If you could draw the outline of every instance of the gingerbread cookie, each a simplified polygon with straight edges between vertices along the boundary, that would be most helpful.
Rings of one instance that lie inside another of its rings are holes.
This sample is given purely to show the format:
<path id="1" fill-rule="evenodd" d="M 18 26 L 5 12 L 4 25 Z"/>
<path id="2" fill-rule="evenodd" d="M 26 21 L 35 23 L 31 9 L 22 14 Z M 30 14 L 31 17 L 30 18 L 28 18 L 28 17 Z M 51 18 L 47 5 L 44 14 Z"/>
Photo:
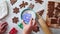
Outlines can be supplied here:
<path id="1" fill-rule="evenodd" d="M 58 3 L 57 7 L 60 8 L 60 3 Z"/>
<path id="2" fill-rule="evenodd" d="M 37 27 L 32 30 L 37 33 L 39 30 L 40 32 L 38 25 Z"/>
<path id="3" fill-rule="evenodd" d="M 53 14 L 54 10 L 55 2 L 49 2 L 48 5 L 48 14 L 46 14 L 50 17 L 53 17 L 54 13 Z"/>
<path id="4" fill-rule="evenodd" d="M 41 0 L 35 0 L 36 2 L 37 3 L 43 4 L 42 3 L 44 2 Z"/>
<path id="5" fill-rule="evenodd" d="M 22 4 L 19 5 L 21 9 L 23 6 L 25 8 L 26 5 L 28 5 L 28 2 L 26 2 L 22 1 Z"/>
<path id="6" fill-rule="evenodd" d="M 15 7 L 13 10 L 13 13 L 17 13 L 15 14 L 19 13 L 19 8 Z"/>
<path id="7" fill-rule="evenodd" d="M 10 1 L 12 5 L 16 3 L 18 1 L 16 0 L 10 0 Z"/>
<path id="8" fill-rule="evenodd" d="M 18 18 L 19 17 L 15 17 L 12 19 L 13 23 L 17 23 L 19 21 Z"/>
<path id="9" fill-rule="evenodd" d="M 30 3 L 29 8 L 33 9 L 34 8 L 34 4 Z"/>
<path id="10" fill-rule="evenodd" d="M 60 3 L 59 2 L 49 1 L 48 3 L 48 7 L 47 12 L 48 10 L 47 14 L 47 18 L 46 22 L 49 27 L 60 28 Z"/>
<path id="11" fill-rule="evenodd" d="M 44 10 L 42 10 L 38 12 L 40 16 L 42 16 L 44 12 Z"/>

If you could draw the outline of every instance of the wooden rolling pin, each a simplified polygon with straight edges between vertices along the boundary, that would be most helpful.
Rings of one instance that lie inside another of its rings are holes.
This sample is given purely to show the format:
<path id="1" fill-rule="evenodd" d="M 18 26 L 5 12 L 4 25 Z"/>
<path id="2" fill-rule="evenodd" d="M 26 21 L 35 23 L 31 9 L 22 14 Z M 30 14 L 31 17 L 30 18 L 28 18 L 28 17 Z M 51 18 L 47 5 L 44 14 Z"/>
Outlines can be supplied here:
<path id="1" fill-rule="evenodd" d="M 45 22 L 39 14 L 38 13 L 36 14 L 38 18 L 38 21 L 41 27 L 45 34 L 52 34 L 51 30 L 49 29 Z"/>

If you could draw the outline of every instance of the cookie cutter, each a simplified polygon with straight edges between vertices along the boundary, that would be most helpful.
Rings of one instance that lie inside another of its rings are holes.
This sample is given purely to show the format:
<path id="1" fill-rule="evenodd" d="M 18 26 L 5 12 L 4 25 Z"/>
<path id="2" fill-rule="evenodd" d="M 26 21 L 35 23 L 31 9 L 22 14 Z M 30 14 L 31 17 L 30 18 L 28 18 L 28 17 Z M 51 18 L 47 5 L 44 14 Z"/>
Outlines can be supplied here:
<path id="1" fill-rule="evenodd" d="M 35 14 L 34 10 L 30 9 L 32 8 L 26 8 L 28 9 L 24 9 L 21 14 L 21 20 L 22 20 L 26 23 L 24 24 L 28 24 L 31 18 L 35 19 L 36 18 L 36 14 Z"/>

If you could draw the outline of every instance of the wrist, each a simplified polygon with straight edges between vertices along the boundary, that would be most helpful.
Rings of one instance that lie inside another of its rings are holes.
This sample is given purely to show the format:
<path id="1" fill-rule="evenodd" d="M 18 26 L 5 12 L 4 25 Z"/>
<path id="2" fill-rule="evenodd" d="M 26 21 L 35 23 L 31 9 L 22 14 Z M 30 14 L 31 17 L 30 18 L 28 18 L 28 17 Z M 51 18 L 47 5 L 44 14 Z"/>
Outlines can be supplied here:
<path id="1" fill-rule="evenodd" d="M 32 34 L 29 32 L 23 32 L 23 34 Z"/>
<path id="2" fill-rule="evenodd" d="M 23 34 L 31 34 L 31 32 L 27 31 L 23 31 Z"/>

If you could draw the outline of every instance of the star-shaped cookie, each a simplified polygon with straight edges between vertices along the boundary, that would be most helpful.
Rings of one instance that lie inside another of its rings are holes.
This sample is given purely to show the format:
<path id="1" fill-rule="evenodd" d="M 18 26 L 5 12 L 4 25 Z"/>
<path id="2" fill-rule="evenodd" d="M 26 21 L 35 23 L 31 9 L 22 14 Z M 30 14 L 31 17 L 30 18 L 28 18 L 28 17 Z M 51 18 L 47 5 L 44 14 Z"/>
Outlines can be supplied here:
<path id="1" fill-rule="evenodd" d="M 13 23 L 17 23 L 19 21 L 18 18 L 19 17 L 15 17 L 12 19 Z"/>
<path id="2" fill-rule="evenodd" d="M 13 13 L 17 13 L 15 14 L 19 13 L 19 8 L 15 7 L 13 10 Z"/>

